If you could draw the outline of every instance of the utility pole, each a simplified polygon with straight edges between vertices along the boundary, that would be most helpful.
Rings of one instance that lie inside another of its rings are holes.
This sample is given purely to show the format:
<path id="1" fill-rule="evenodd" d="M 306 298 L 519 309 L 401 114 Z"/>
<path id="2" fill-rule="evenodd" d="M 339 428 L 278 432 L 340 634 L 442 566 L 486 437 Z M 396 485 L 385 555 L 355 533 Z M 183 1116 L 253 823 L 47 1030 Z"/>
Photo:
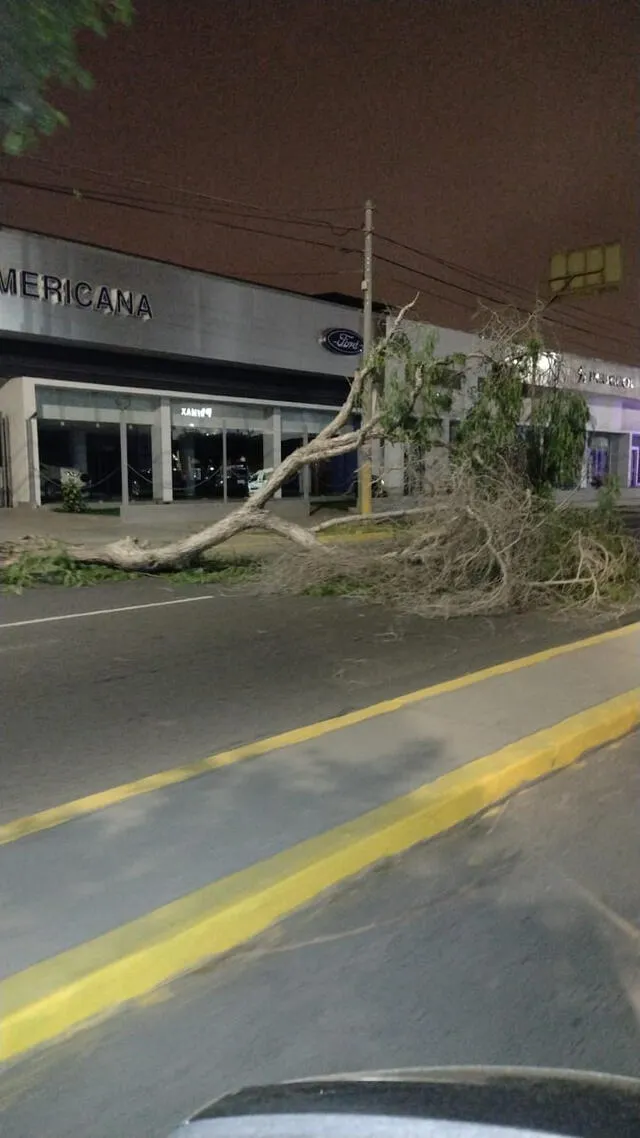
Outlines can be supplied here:
<path id="1" fill-rule="evenodd" d="M 362 287 L 363 295 L 363 362 L 365 364 L 373 345 L 373 202 L 368 199 L 365 205 L 364 224 L 364 251 Z M 368 440 L 360 450 L 358 486 L 359 490 L 359 513 L 364 514 L 372 514 L 372 451 L 371 440 Z M 371 417 L 375 409 L 375 394 L 371 377 L 367 381 L 363 390 L 362 405 L 363 422 Z"/>

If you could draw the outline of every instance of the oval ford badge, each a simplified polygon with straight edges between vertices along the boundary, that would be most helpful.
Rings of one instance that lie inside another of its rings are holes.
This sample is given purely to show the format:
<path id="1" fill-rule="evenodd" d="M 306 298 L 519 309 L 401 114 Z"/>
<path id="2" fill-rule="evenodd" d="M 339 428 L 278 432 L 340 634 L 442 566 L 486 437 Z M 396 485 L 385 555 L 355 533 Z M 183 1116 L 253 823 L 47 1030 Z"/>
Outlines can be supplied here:
<path id="1" fill-rule="evenodd" d="M 321 343 L 327 350 L 335 354 L 349 356 L 354 356 L 362 354 L 363 348 L 363 339 L 360 334 L 351 330 L 342 328 L 332 328 L 325 331 L 321 338 Z"/>

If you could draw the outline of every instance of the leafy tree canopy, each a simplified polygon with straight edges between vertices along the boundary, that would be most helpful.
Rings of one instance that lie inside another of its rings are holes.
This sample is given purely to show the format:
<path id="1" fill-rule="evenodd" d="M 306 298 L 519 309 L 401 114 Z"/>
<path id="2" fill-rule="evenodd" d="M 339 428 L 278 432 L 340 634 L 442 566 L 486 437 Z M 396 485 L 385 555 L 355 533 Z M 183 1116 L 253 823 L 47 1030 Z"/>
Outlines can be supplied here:
<path id="1" fill-rule="evenodd" d="M 92 77 L 79 63 L 76 36 L 86 29 L 104 37 L 112 24 L 129 24 L 133 16 L 133 0 L 0 0 L 0 136 L 4 153 L 20 155 L 36 141 L 40 134 L 49 135 L 60 125 L 67 125 L 66 115 L 48 101 L 49 84 L 54 83 L 91 89 Z"/>
<path id="2" fill-rule="evenodd" d="M 513 344 L 493 358 L 488 354 L 485 358 L 476 399 L 461 424 L 456 441 L 456 452 L 479 469 L 495 469 L 497 463 L 525 478 L 537 493 L 544 493 L 554 488 L 573 488 L 580 478 L 590 417 L 589 405 L 582 394 L 565 386 L 561 359 L 547 368 L 541 381 L 540 361 L 544 354 L 542 343 L 535 337 L 524 343 Z"/>

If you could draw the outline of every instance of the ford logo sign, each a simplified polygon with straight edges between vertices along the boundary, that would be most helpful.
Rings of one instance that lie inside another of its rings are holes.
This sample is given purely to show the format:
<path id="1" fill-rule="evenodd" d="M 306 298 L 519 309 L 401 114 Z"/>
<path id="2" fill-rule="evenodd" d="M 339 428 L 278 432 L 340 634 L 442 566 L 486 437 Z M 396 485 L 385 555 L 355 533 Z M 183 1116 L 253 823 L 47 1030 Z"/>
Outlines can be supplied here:
<path id="1" fill-rule="evenodd" d="M 342 328 L 332 328 L 325 331 L 322 336 L 321 341 L 322 345 L 329 351 L 335 354 L 346 356 L 354 356 L 361 355 L 363 351 L 363 339 L 360 334 L 351 330 Z"/>

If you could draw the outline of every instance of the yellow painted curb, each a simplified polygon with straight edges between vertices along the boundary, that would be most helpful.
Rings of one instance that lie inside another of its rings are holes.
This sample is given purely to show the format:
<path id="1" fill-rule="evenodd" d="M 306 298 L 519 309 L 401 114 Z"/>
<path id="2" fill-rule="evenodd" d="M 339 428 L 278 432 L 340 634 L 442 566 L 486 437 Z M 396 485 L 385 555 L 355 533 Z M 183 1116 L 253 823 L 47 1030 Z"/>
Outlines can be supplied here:
<path id="1" fill-rule="evenodd" d="M 416 703 L 461 690 L 474 684 L 505 675 L 569 654 L 612 641 L 640 632 L 640 621 L 628 625 L 540 651 L 525 657 L 517 658 L 370 705 L 345 714 L 299 727 L 172 768 L 97 792 L 0 825 L 0 846 L 55 827 L 138 796 L 167 788 L 241 761 L 257 758 L 270 752 L 314 740 L 330 733 L 361 724 L 379 716 L 399 711 Z"/>
<path id="2" fill-rule="evenodd" d="M 478 813 L 524 785 L 565 766 L 586 752 L 624 735 L 640 723 L 640 687 L 470 763 L 414 791 L 333 830 L 195 892 L 92 941 L 32 967 L 0 983 L 1 1032 L 0 1061 L 13 1058 L 135 998 L 211 958 L 238 946 L 324 891 L 380 861 L 447 830 Z"/>
<path id="3" fill-rule="evenodd" d="M 342 534 L 339 533 L 332 535 L 330 530 L 325 532 L 321 532 L 318 536 L 319 540 L 331 544 L 339 544 L 344 543 L 374 541 L 386 538 L 393 537 L 395 532 L 391 524 L 385 526 L 381 525 L 375 529 L 364 529 L 364 532 L 360 533 L 352 531 Z"/>

